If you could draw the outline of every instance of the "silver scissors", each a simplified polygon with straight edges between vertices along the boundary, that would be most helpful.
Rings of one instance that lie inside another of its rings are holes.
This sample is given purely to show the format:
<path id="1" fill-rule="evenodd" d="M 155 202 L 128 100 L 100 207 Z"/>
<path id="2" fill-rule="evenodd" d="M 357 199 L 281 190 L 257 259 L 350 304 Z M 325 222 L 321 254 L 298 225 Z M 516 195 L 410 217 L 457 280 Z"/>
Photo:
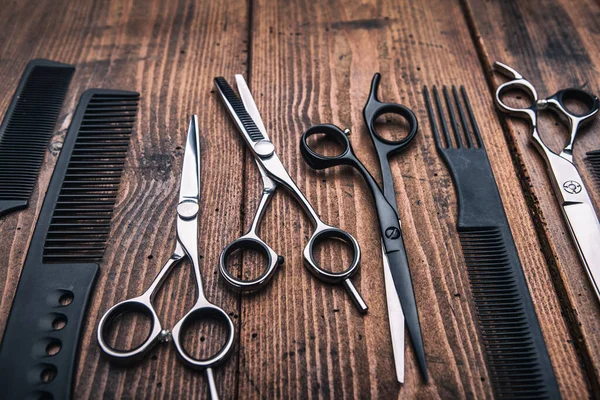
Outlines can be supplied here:
<path id="1" fill-rule="evenodd" d="M 199 134 L 197 116 L 194 115 L 190 123 L 184 157 L 177 213 L 177 238 L 174 252 L 155 278 L 151 285 L 142 295 L 116 304 L 105 313 L 99 323 L 97 335 L 99 344 L 104 353 L 114 360 L 123 362 L 140 360 L 149 350 L 159 342 L 168 341 L 171 337 L 181 359 L 188 367 L 206 372 L 211 399 L 218 399 L 212 368 L 224 361 L 231 351 L 234 339 L 234 326 L 232 320 L 224 310 L 208 301 L 204 293 L 198 254 L 198 222 L 200 191 L 200 159 Z M 195 304 L 170 332 L 163 329 L 152 303 L 163 282 L 172 268 L 187 257 L 192 265 L 196 282 L 197 300 Z M 222 348 L 209 359 L 196 359 L 183 347 L 183 334 L 192 322 L 209 317 L 224 321 L 228 331 L 228 337 Z M 106 337 L 115 318 L 125 313 L 140 313 L 152 319 L 151 331 L 144 343 L 133 349 L 127 350 L 117 350 L 109 345 Z"/>
<path id="2" fill-rule="evenodd" d="M 264 184 L 263 193 L 249 231 L 244 235 L 230 243 L 222 252 L 220 259 L 220 271 L 226 282 L 234 288 L 243 291 L 252 291 L 263 287 L 272 277 L 283 259 L 257 235 L 257 230 L 269 202 L 280 184 L 291 192 L 301 204 L 315 225 L 315 229 L 302 253 L 306 265 L 317 278 L 327 283 L 344 285 L 360 312 L 366 312 L 368 307 L 350 280 L 351 276 L 357 272 L 360 260 L 360 248 L 355 238 L 345 231 L 328 225 L 321 220 L 311 205 L 292 179 L 275 152 L 275 148 L 269 138 L 248 86 L 241 74 L 235 77 L 241 100 L 223 77 L 217 77 L 214 81 L 220 95 L 243 137 L 253 154 Z M 325 270 L 316 261 L 314 255 L 314 246 L 325 239 L 335 239 L 343 241 L 353 249 L 353 259 L 350 265 L 344 272 L 334 272 Z M 236 279 L 227 269 L 227 259 L 234 251 L 245 248 L 252 249 L 265 255 L 268 261 L 266 269 L 258 278 L 251 280 Z"/>
<path id="3" fill-rule="evenodd" d="M 535 87 L 513 68 L 499 62 L 495 62 L 494 69 L 511 80 L 499 86 L 496 91 L 495 102 L 500 110 L 510 115 L 528 120 L 532 126 L 532 138 L 537 147 L 547 164 L 554 191 L 581 259 L 597 297 L 600 301 L 600 224 L 581 176 L 574 164 L 572 149 L 579 127 L 592 120 L 597 114 L 599 110 L 599 102 L 597 97 L 586 91 L 574 88 L 564 89 L 545 99 L 539 99 Z M 559 155 L 545 145 L 538 131 L 537 124 L 538 111 L 547 109 L 554 112 L 568 125 L 570 133 L 570 139 Z M 532 103 L 529 107 L 521 108 L 515 108 L 507 105 L 502 100 L 502 96 L 511 90 L 518 90 L 526 92 L 530 96 Z M 564 105 L 566 100 L 576 100 L 587 106 L 587 111 L 581 114 L 575 114 Z"/>

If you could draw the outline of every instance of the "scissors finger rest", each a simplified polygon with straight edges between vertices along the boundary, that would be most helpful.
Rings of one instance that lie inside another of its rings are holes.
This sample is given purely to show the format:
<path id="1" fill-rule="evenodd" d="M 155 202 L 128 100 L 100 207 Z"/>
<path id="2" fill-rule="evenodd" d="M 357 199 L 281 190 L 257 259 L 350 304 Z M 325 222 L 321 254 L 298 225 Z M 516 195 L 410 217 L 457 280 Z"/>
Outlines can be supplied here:
<path id="1" fill-rule="evenodd" d="M 126 300 L 115 305 L 105 313 L 100 322 L 98 329 L 98 341 L 104 353 L 113 360 L 124 364 L 139 361 L 158 343 L 172 339 L 180 357 L 188 367 L 201 370 L 219 365 L 228 355 L 232 347 L 234 339 L 234 325 L 228 314 L 220 308 L 209 303 L 195 305 L 175 326 L 171 332 L 163 329 L 156 313 L 147 296 L 142 296 Z M 207 358 L 202 359 L 194 357 L 184 346 L 184 338 L 187 328 L 195 322 L 208 318 L 223 322 L 227 330 L 227 338 L 222 347 L 214 354 Z M 131 349 L 118 349 L 110 345 L 108 337 L 116 320 L 125 314 L 139 314 L 151 320 L 150 331 L 142 343 Z"/>
<path id="2" fill-rule="evenodd" d="M 123 301 L 110 308 L 102 317 L 99 324 L 97 334 L 99 344 L 104 353 L 114 361 L 122 363 L 128 363 L 137 361 L 144 357 L 147 352 L 159 342 L 165 339 L 169 335 L 163 331 L 159 319 L 154 309 L 146 296 L 142 296 Z M 125 314 L 140 314 L 151 319 L 151 326 L 150 331 L 143 343 L 133 348 L 125 350 L 118 349 L 110 345 L 108 337 L 116 320 Z"/>
<path id="3" fill-rule="evenodd" d="M 232 117 L 244 139 L 251 150 L 262 176 L 264 185 L 263 196 L 249 232 L 239 241 L 229 246 L 221 258 L 221 272 L 227 282 L 238 288 L 244 287 L 250 290 L 256 289 L 268 281 L 272 277 L 277 264 L 275 255 L 264 242 L 256 237 L 256 230 L 269 199 L 276 188 L 280 185 L 287 189 L 300 203 L 313 222 L 315 229 L 303 253 L 304 263 L 317 278 L 326 282 L 344 285 L 361 312 L 365 312 L 368 308 L 349 278 L 357 271 L 360 259 L 360 249 L 356 240 L 349 234 L 337 228 L 331 227 L 322 221 L 312 206 L 293 180 L 277 155 L 273 144 L 268 136 L 253 99 L 245 81 L 241 75 L 236 75 L 236 80 L 241 99 L 236 94 L 232 88 L 223 77 L 215 78 L 215 85 L 228 111 Z M 269 260 L 266 271 L 255 280 L 243 283 L 233 277 L 227 271 L 225 263 L 226 259 L 234 250 L 242 247 L 253 248 L 266 255 Z M 349 267 L 343 272 L 331 272 L 326 270 L 318 263 L 314 253 L 316 244 L 329 239 L 339 240 L 350 246 L 353 253 L 352 260 Z"/>
<path id="4" fill-rule="evenodd" d="M 259 289 L 267 283 L 273 276 L 276 271 L 278 266 L 283 264 L 284 258 L 280 256 L 263 241 L 252 232 L 250 232 L 245 235 L 235 240 L 225 247 L 222 252 L 220 258 L 220 271 L 222 276 L 229 285 L 236 290 L 245 291 L 254 291 Z M 227 266 L 229 258 L 232 254 L 239 250 L 245 249 L 249 249 L 260 253 L 266 260 L 266 267 L 261 275 L 254 279 L 238 279 L 230 272 Z"/>
<path id="5" fill-rule="evenodd" d="M 304 263 L 311 273 L 323 282 L 334 284 L 342 284 L 347 290 L 360 312 L 366 312 L 368 307 L 352 283 L 350 279 L 358 270 L 361 254 L 359 244 L 353 236 L 342 230 L 319 222 L 316 228 L 303 251 Z M 233 288 L 242 291 L 254 291 L 263 287 L 274 275 L 278 266 L 282 264 L 284 259 L 280 256 L 262 240 L 251 231 L 245 235 L 233 241 L 222 251 L 220 259 L 220 272 L 224 279 Z M 237 250 L 249 249 L 261 253 L 266 261 L 266 266 L 261 275 L 253 279 L 241 279 L 234 276 L 228 269 L 228 260 Z M 352 254 L 349 266 L 341 272 L 333 272 L 322 267 L 317 260 L 316 251 L 318 245 L 327 240 L 337 240 L 349 246 Z"/>

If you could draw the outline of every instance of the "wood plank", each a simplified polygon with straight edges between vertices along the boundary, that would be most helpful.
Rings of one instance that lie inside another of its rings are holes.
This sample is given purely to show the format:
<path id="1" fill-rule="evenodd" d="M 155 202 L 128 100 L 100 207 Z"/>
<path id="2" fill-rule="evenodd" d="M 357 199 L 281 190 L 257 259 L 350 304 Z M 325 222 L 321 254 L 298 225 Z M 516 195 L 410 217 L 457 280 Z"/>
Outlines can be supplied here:
<path id="1" fill-rule="evenodd" d="M 245 398 L 268 397 L 320 397 L 389 398 L 401 394 L 407 397 L 491 397 L 491 390 L 456 228 L 456 200 L 449 174 L 434 149 L 421 92 L 422 85 L 464 83 L 475 108 L 548 347 L 563 396 L 581 398 L 589 395 L 582 370 L 560 307 L 509 152 L 493 107 L 482 69 L 461 8 L 457 4 L 438 1 L 417 4 L 406 1 L 357 2 L 333 1 L 321 4 L 303 0 L 284 2 L 257 0 L 252 8 L 251 68 L 250 85 L 280 158 L 325 221 L 340 226 L 357 237 L 363 249 L 362 270 L 354 281 L 371 308 L 367 316 L 358 315 L 343 289 L 318 283 L 302 265 L 301 251 L 311 230 L 310 223 L 288 194 L 276 196 L 263 224 L 262 237 L 286 258 L 286 264 L 264 291 L 243 298 L 241 316 L 244 321 L 240 346 L 240 395 Z M 377 223 L 369 193 L 358 176 L 345 167 L 317 174 L 309 169 L 301 159 L 298 144 L 301 133 L 312 124 L 330 122 L 353 128 L 351 140 L 359 156 L 372 171 L 377 171 L 375 156 L 364 127 L 361 114 L 373 73 L 377 71 L 383 74 L 381 98 L 406 104 L 416 112 L 422 128 L 413 146 L 393 161 L 397 195 L 424 334 L 431 384 L 423 386 L 411 350 L 407 350 L 407 379 L 402 387 L 395 381 L 385 305 Z M 247 158 L 245 214 L 252 217 L 261 187 L 253 161 Z M 339 260 L 335 252 L 324 251 L 325 265 Z M 257 274 L 253 263 L 243 262 L 243 274 Z M 238 137 L 230 123 L 231 135 Z"/>
<path id="2" fill-rule="evenodd" d="M 474 0 L 469 2 L 469 10 L 474 28 L 481 40 L 480 44 L 486 71 L 496 59 L 512 66 L 533 83 L 541 97 L 546 97 L 565 87 L 581 87 L 596 94 L 600 93 L 600 73 L 595 66 L 600 62 L 600 27 L 597 17 L 600 7 L 596 1 L 578 2 L 576 6 L 568 1 L 554 0 L 536 4 L 525 2 L 486 2 Z M 532 145 L 529 126 L 519 120 L 507 119 L 509 129 L 505 131 L 515 159 L 522 167 L 524 183 L 541 239 L 562 304 L 562 310 L 570 321 L 581 358 L 594 392 L 600 389 L 600 306 L 581 263 L 554 195 L 544 161 Z M 574 147 L 575 163 L 593 200 L 596 210 L 600 210 L 600 193 L 595 185 L 585 160 L 585 152 L 600 148 L 600 123 L 596 122 L 581 130 Z M 554 151 L 560 151 L 568 139 L 566 128 L 547 116 L 543 116 L 539 128 L 542 138 Z M 494 88 L 504 79 L 495 74 L 491 78 Z"/>
<path id="3" fill-rule="evenodd" d="M 77 68 L 61 118 L 60 129 L 52 140 L 30 208 L 0 219 L 0 299 L 0 329 L 4 329 L 30 238 L 58 152 L 56 145 L 61 142 L 82 90 L 92 87 L 127 89 L 141 91 L 141 105 L 113 221 L 113 227 L 84 332 L 74 394 L 76 398 L 108 396 L 117 398 L 148 397 L 196 398 L 208 396 L 204 375 L 190 370 L 177 361 L 173 346 L 161 346 L 136 366 L 125 368 L 112 365 L 101 355 L 95 339 L 96 328 L 100 315 L 115 302 L 142 293 L 175 246 L 175 212 L 184 144 L 190 115 L 199 114 L 202 143 L 202 211 L 199 248 L 203 258 L 204 285 L 209 299 L 229 311 L 238 325 L 238 296 L 223 289 L 218 277 L 217 261 L 221 249 L 232 235 L 239 234 L 242 185 L 243 146 L 222 133 L 228 128 L 224 120 L 214 118 L 218 104 L 211 93 L 213 77 L 229 70 L 244 70 L 247 61 L 248 7 L 245 1 L 203 2 L 171 1 L 108 0 L 104 1 L 24 1 L 0 8 L 0 19 L 7 22 L 0 27 L 1 46 L 0 51 L 0 110 L 4 113 L 23 69 L 30 58 L 43 57 L 75 64 Z M 166 327 L 171 327 L 191 304 L 195 295 L 189 264 L 185 264 L 166 284 L 156 303 Z M 219 391 L 226 398 L 235 397 L 237 360 L 235 355 L 215 373 Z M 136 325 L 131 329 L 120 329 L 120 345 L 129 340 L 140 327 Z M 200 345 L 205 332 L 199 331 L 193 335 L 195 345 Z M 216 350 L 217 343 L 206 338 L 203 344 L 210 343 L 207 350 Z"/>

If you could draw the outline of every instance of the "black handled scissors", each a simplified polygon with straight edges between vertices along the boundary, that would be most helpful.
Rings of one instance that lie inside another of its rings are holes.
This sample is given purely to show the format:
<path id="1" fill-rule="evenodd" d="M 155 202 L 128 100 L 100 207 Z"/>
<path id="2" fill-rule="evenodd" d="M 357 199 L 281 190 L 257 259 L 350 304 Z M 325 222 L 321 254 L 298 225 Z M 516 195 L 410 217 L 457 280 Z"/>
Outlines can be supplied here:
<path id="1" fill-rule="evenodd" d="M 300 146 L 303 157 L 309 166 L 315 169 L 323 169 L 340 165 L 350 165 L 359 171 L 366 181 L 375 201 L 380 227 L 381 235 L 388 310 L 397 377 L 400 383 L 404 381 L 404 320 L 406 322 L 425 381 L 428 379 L 424 348 L 412 282 L 408 265 L 408 261 L 404 245 L 395 194 L 393 179 L 389 161 L 390 156 L 406 148 L 417 133 L 418 125 L 415 115 L 411 110 L 400 104 L 380 102 L 376 97 L 381 75 L 377 72 L 373 77 L 369 98 L 363 110 L 363 116 L 378 156 L 383 182 L 383 192 L 370 173 L 355 155 L 348 137 L 349 130 L 343 131 L 335 125 L 327 124 L 313 126 L 302 135 Z M 385 114 L 395 114 L 406 120 L 408 125 L 408 135 L 397 141 L 387 140 L 378 133 L 375 124 L 377 118 Z M 344 146 L 343 152 L 336 156 L 326 156 L 316 153 L 308 144 L 309 137 L 320 133 Z"/>

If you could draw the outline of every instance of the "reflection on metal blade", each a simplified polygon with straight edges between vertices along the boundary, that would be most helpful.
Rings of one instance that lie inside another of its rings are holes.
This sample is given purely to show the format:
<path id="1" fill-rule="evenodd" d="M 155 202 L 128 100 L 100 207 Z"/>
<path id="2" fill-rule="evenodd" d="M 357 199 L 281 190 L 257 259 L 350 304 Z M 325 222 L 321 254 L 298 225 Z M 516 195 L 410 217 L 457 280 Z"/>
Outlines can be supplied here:
<path id="1" fill-rule="evenodd" d="M 598 299 L 600 300 L 600 292 L 599 288 L 600 280 L 600 224 L 596 215 L 593 209 L 590 205 L 583 203 L 569 204 L 563 206 L 563 211 L 569 224 L 570 229 L 578 250 Z"/>
<path id="2" fill-rule="evenodd" d="M 397 378 L 400 383 L 404 383 L 405 368 L 404 349 L 405 338 L 404 340 L 405 321 L 404 316 L 398 295 L 396 291 L 385 250 L 382 243 L 383 265 L 388 314 L 395 366 Z"/>

